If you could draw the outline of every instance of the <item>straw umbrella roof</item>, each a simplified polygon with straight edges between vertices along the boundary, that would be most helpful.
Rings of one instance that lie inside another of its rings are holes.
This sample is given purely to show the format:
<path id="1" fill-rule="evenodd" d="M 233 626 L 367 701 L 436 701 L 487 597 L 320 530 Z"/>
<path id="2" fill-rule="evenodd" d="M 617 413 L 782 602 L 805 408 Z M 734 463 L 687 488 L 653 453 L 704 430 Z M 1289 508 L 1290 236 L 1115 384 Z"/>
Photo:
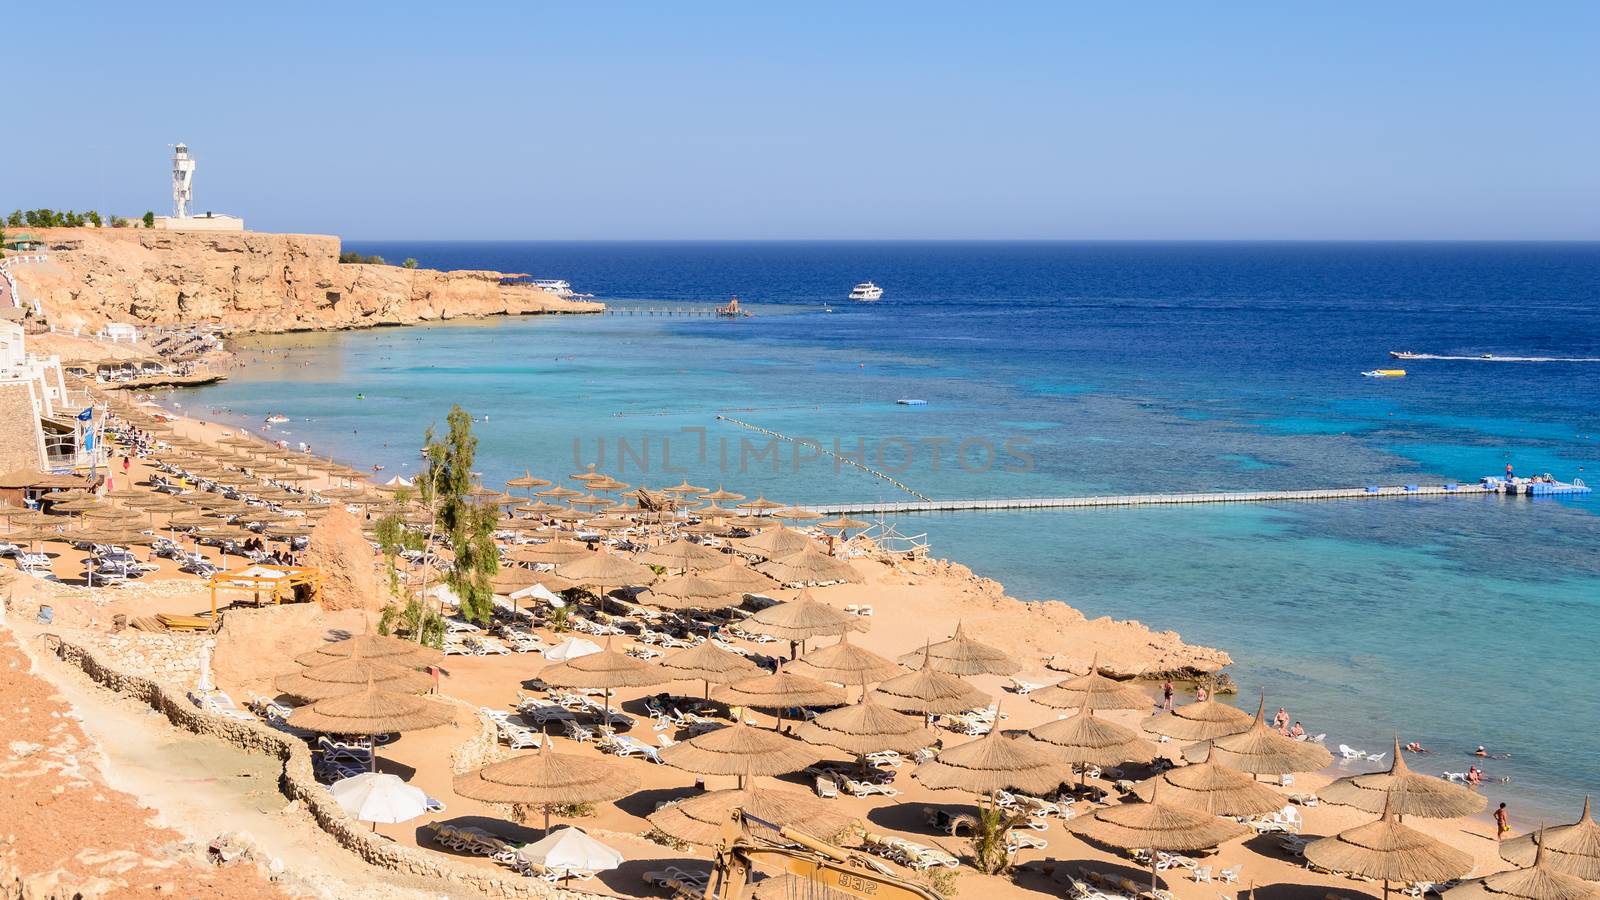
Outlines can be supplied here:
<path id="1" fill-rule="evenodd" d="M 493 589 L 497 594 L 508 594 L 521 589 L 535 585 L 541 585 L 550 591 L 558 593 L 577 586 L 574 582 L 552 572 L 544 572 L 515 568 L 501 570 L 491 581 Z"/>
<path id="2" fill-rule="evenodd" d="M 773 501 L 767 499 L 763 496 L 759 496 L 755 500 L 737 504 L 738 508 L 758 511 L 763 511 L 782 508 L 783 504 Z"/>
<path id="3" fill-rule="evenodd" d="M 1135 793 L 1148 803 L 1158 785 L 1164 799 L 1216 816 L 1256 816 L 1276 811 L 1284 805 L 1285 797 L 1248 774 L 1226 766 L 1209 755 L 1202 763 L 1172 768 L 1135 788 Z"/>
<path id="4" fill-rule="evenodd" d="M 304 701 L 315 701 L 354 693 L 370 685 L 385 691 L 399 693 L 424 693 L 433 687 L 432 679 L 421 672 L 377 660 L 352 656 L 309 667 L 274 679 L 274 688 L 280 692 Z"/>
<path id="5" fill-rule="evenodd" d="M 532 476 L 527 469 L 524 474 L 525 475 L 513 478 L 505 482 L 506 487 L 522 488 L 539 487 L 544 487 L 552 484 L 548 480 Z"/>
<path id="6" fill-rule="evenodd" d="M 795 661 L 792 665 L 822 680 L 845 684 L 862 684 L 881 681 L 904 674 L 905 670 L 898 664 L 871 651 L 850 642 L 848 630 L 841 634 L 837 643 L 808 653 L 804 658 Z"/>
<path id="7" fill-rule="evenodd" d="M 443 654 L 436 649 L 417 643 L 390 636 L 374 634 L 363 634 L 342 640 L 323 644 L 312 650 L 295 657 L 298 663 L 308 666 L 317 666 L 342 659 L 356 657 L 408 668 L 418 667 L 442 660 Z"/>
<path id="8" fill-rule="evenodd" d="M 817 548 L 817 543 L 804 533 L 785 527 L 769 528 L 754 537 L 738 541 L 737 549 L 765 558 L 782 557 L 809 548 Z M 707 510 L 701 510 L 700 515 L 706 515 Z"/>
<path id="9" fill-rule="evenodd" d="M 662 658 L 658 664 L 660 668 L 672 674 L 674 678 L 686 680 L 699 680 L 718 684 L 737 681 L 762 674 L 762 670 L 743 656 L 721 648 L 711 641 L 706 641 L 696 646 L 678 651 Z"/>
<path id="10" fill-rule="evenodd" d="M 1400 744 L 1396 737 L 1391 766 L 1386 772 L 1358 774 L 1336 780 L 1318 792 L 1320 798 L 1328 802 L 1355 807 L 1371 813 L 1381 812 L 1385 803 L 1392 797 L 1396 814 L 1436 818 L 1452 818 L 1469 815 L 1482 811 L 1488 802 L 1484 796 L 1463 785 L 1454 784 L 1441 778 L 1414 773 L 1406 764 Z"/>
<path id="11" fill-rule="evenodd" d="M 727 584 L 706 579 L 694 573 L 662 579 L 636 597 L 640 602 L 668 609 L 708 608 L 735 605 L 740 602 L 740 593 Z"/>
<path id="12" fill-rule="evenodd" d="M 581 496 L 581 492 L 558 485 L 536 492 L 533 496 L 551 498 L 563 498 Z"/>
<path id="13" fill-rule="evenodd" d="M 1089 708 L 1097 710 L 1128 709 L 1148 709 L 1152 699 L 1135 685 L 1111 678 L 1100 672 L 1096 654 L 1087 673 L 1032 692 L 1028 695 L 1030 700 L 1055 708 L 1080 708 L 1086 701 Z"/>
<path id="14" fill-rule="evenodd" d="M 748 617 L 741 625 L 745 629 L 789 640 L 801 641 L 815 637 L 837 635 L 861 627 L 862 623 L 842 610 L 814 599 L 809 591 L 803 591 L 796 599 L 765 608 Z"/>
<path id="15" fill-rule="evenodd" d="M 359 691 L 325 699 L 292 711 L 287 722 L 292 726 L 325 733 L 352 735 L 372 735 L 420 730 L 450 723 L 455 719 L 451 708 L 437 701 L 410 694 L 386 692 L 371 684 Z"/>
<path id="16" fill-rule="evenodd" d="M 794 791 L 747 787 L 745 788 L 702 793 L 663 807 L 646 818 L 655 829 L 676 839 L 705 846 L 713 846 L 719 842 L 722 830 L 736 808 L 781 827 L 792 827 L 826 839 L 851 827 L 852 820 L 818 798 Z"/>
<path id="17" fill-rule="evenodd" d="M 612 553 L 602 551 L 589 554 L 585 557 L 557 566 L 556 573 L 579 584 L 599 588 L 611 588 L 648 585 L 656 579 L 655 573 L 648 567 Z"/>
<path id="18" fill-rule="evenodd" d="M 730 558 L 716 549 L 679 537 L 670 543 L 648 549 L 637 554 L 634 558 L 639 562 L 677 570 L 718 568 Z"/>
<path id="19" fill-rule="evenodd" d="M 816 527 L 832 530 L 860 529 L 870 527 L 871 523 L 844 516 L 838 516 L 816 523 Z"/>
<path id="20" fill-rule="evenodd" d="M 1590 799 L 1586 797 L 1581 815 L 1575 823 L 1546 829 L 1503 842 L 1500 846 L 1500 855 L 1506 860 L 1522 866 L 1532 865 L 1541 849 L 1547 866 L 1552 870 L 1591 881 L 1600 881 L 1600 826 L 1592 816 Z"/>
<path id="21" fill-rule="evenodd" d="M 539 673 L 539 678 L 552 686 L 566 688 L 612 688 L 656 685 L 671 680 L 671 676 L 659 667 L 612 649 L 608 640 L 605 648 L 599 653 L 592 653 L 547 666 Z"/>
<path id="22" fill-rule="evenodd" d="M 701 578 L 726 585 L 731 590 L 742 593 L 759 593 L 776 587 L 777 583 L 766 576 L 750 568 L 734 557 L 730 557 L 730 562 L 723 566 L 698 573 Z"/>
<path id="23" fill-rule="evenodd" d="M 948 673 L 963 676 L 985 674 L 1008 675 L 1021 670 L 1021 664 L 996 648 L 973 639 L 966 635 L 963 623 L 958 623 L 954 635 L 949 639 L 903 655 L 898 659 L 903 665 L 912 666 L 921 664 L 924 653 L 931 661 L 933 668 Z"/>
<path id="24" fill-rule="evenodd" d="M 1387 805 L 1379 819 L 1312 842 L 1305 847 L 1304 854 L 1308 862 L 1323 868 L 1384 881 L 1386 894 L 1388 882 L 1440 882 L 1458 878 L 1468 873 L 1474 865 L 1472 856 L 1396 821 L 1391 808 Z"/>
<path id="25" fill-rule="evenodd" d="M 811 747 L 804 743 L 771 730 L 759 729 L 737 722 L 728 726 L 709 731 L 661 750 L 660 757 L 667 763 L 695 774 L 748 776 L 789 774 L 815 764 L 820 757 Z"/>
<path id="26" fill-rule="evenodd" d="M 704 494 L 708 492 L 710 488 L 692 485 L 685 480 L 679 484 L 674 486 L 668 487 L 662 489 L 663 493 L 686 494 Z"/>
<path id="27" fill-rule="evenodd" d="M 1248 714 L 1237 708 L 1213 699 L 1178 706 L 1169 712 L 1154 716 L 1140 723 L 1144 731 L 1183 741 L 1206 741 L 1245 731 L 1251 727 L 1252 719 Z"/>
<path id="28" fill-rule="evenodd" d="M 933 759 L 919 766 L 913 774 L 916 779 L 931 789 L 959 789 L 981 794 L 991 794 L 1008 789 L 1040 794 L 1047 793 L 1072 780 L 1072 769 L 1038 746 L 1006 737 L 996 727 L 982 737 L 944 750 Z"/>
<path id="29" fill-rule="evenodd" d="M 541 750 L 496 762 L 474 771 L 455 776 L 452 786 L 455 794 L 484 802 L 549 806 L 569 804 L 607 802 L 633 793 L 639 787 L 639 778 L 634 772 L 612 760 L 601 757 L 579 756 L 550 752 L 550 741 L 545 741 Z"/>
<path id="30" fill-rule="evenodd" d="M 837 582 L 862 583 L 865 579 L 849 562 L 829 555 L 814 546 L 809 546 L 799 551 L 785 556 L 773 558 L 757 566 L 757 570 L 785 584 L 819 584 Z"/>
<path id="31" fill-rule="evenodd" d="M 1572 875 L 1560 873 L 1550 866 L 1550 855 L 1540 844 L 1536 850 L 1533 865 L 1466 882 L 1446 892 L 1443 896 L 1450 900 L 1593 900 L 1600 897 L 1600 888 Z"/>
<path id="32" fill-rule="evenodd" d="M 794 521 L 809 521 L 823 518 L 822 514 L 798 506 L 790 506 L 772 510 L 770 514 L 772 517 Z"/>
<path id="33" fill-rule="evenodd" d="M 554 540 L 539 544 L 526 545 L 517 547 L 508 552 L 507 558 L 514 562 L 558 564 L 574 561 L 585 557 L 593 552 L 584 544 L 567 540 Z"/>
<path id="34" fill-rule="evenodd" d="M 780 666 L 777 672 L 746 679 L 722 686 L 713 693 L 714 699 L 724 703 L 768 709 L 778 709 L 790 707 L 842 706 L 847 700 L 842 689 L 808 677 L 790 672 Z"/>
<path id="35" fill-rule="evenodd" d="M 922 667 L 915 671 L 881 682 L 875 692 L 881 701 L 897 711 L 927 715 L 954 713 L 988 704 L 989 697 L 957 676 L 934 670 L 925 658 Z"/>
<path id="36" fill-rule="evenodd" d="M 884 751 L 911 753 L 932 745 L 937 739 L 936 733 L 925 725 L 920 717 L 900 713 L 876 701 L 871 693 L 867 693 L 856 703 L 823 713 L 800 726 L 796 734 L 808 743 L 833 747 L 858 756 Z"/>
<path id="37" fill-rule="evenodd" d="M 713 504 L 702 507 L 695 511 L 695 515 L 704 518 L 727 518 L 736 516 L 740 514 L 738 510 L 720 506 Z"/>
<path id="38" fill-rule="evenodd" d="M 1092 815 L 1072 820 L 1067 827 L 1071 832 L 1100 844 L 1121 849 L 1151 848 L 1174 852 L 1193 851 L 1214 848 L 1227 841 L 1249 834 L 1250 829 L 1234 821 L 1221 818 L 1169 800 L 1158 785 L 1149 802 L 1120 804 L 1096 810 Z"/>
<path id="39" fill-rule="evenodd" d="M 1217 738 L 1210 748 L 1202 744 L 1193 745 L 1184 749 L 1185 758 L 1192 762 L 1211 756 L 1232 767 L 1248 773 L 1274 775 L 1314 771 L 1331 764 L 1332 756 L 1322 745 L 1309 741 L 1299 741 L 1279 733 L 1264 721 L 1264 694 L 1254 721 L 1247 731 Z"/>
<path id="40" fill-rule="evenodd" d="M 1093 710 L 1084 705 L 1077 714 L 1045 723 L 1026 732 L 1026 738 L 1048 749 L 1057 759 L 1073 765 L 1113 766 L 1127 762 L 1146 763 L 1154 759 L 1158 748 L 1132 729 L 1095 716 Z"/>
<path id="41" fill-rule="evenodd" d="M 723 501 L 734 501 L 746 499 L 744 495 L 729 491 L 720 486 L 716 491 L 710 491 L 700 494 L 700 499 L 720 502 Z"/>

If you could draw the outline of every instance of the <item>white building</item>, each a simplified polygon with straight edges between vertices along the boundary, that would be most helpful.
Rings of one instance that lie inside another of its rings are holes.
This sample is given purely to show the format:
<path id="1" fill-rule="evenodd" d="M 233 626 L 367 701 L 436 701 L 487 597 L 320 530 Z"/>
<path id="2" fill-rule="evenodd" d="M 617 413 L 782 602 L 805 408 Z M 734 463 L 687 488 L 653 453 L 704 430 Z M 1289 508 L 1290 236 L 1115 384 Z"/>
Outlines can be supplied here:
<path id="1" fill-rule="evenodd" d="M 77 414 L 90 405 L 86 394 L 69 392 L 58 356 L 42 357 L 26 353 L 24 329 L 14 322 L 0 321 L 0 418 L 9 424 L 0 431 L 0 472 L 28 469 L 48 470 L 87 467 L 95 456 L 82 448 L 89 423 L 78 420 Z"/>
<path id="2" fill-rule="evenodd" d="M 160 229 L 182 231 L 218 231 L 241 232 L 245 230 L 243 218 L 209 212 L 201 216 L 195 216 L 192 211 L 193 197 L 193 179 L 197 162 L 189 155 L 187 145 L 181 142 L 175 145 L 172 161 L 172 182 L 173 216 L 155 216 L 155 227 Z"/>

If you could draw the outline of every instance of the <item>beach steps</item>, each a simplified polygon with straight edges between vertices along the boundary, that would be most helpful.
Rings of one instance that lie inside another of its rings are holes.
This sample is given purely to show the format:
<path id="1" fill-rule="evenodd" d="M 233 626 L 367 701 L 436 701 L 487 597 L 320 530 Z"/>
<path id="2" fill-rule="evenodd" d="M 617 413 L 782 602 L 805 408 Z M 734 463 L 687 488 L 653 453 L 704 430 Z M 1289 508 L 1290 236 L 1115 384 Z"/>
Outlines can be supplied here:
<path id="1" fill-rule="evenodd" d="M 955 511 L 1061 509 L 1212 504 L 1293 502 L 1389 499 L 1493 494 L 1497 492 L 1476 484 L 1444 484 L 1435 485 L 1373 486 L 1309 490 L 1239 491 L 1137 494 L 1077 497 L 986 499 L 954 499 L 877 503 L 842 503 L 809 505 L 804 507 L 823 515 L 858 514 L 896 514 Z"/>

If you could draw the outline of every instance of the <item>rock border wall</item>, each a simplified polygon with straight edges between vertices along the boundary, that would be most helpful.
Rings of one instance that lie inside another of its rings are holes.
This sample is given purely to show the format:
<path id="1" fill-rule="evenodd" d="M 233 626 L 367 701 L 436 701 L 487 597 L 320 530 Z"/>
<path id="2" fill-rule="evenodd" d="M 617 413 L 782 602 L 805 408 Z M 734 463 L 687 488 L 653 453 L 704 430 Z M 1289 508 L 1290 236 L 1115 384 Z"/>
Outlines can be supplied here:
<path id="1" fill-rule="evenodd" d="M 447 857 L 397 843 L 378 836 L 350 817 L 314 777 L 310 750 L 302 742 L 256 722 L 220 716 L 200 710 L 188 698 L 155 681 L 117 670 L 97 658 L 92 650 L 59 638 L 50 649 L 61 659 L 77 667 L 102 687 L 146 704 L 185 731 L 218 739 L 245 751 L 274 757 L 283 764 L 279 789 L 287 799 L 300 802 L 316 824 L 343 848 L 375 866 L 410 876 L 441 880 L 483 896 L 499 898 L 551 898 L 555 900 L 588 900 L 606 895 L 560 888 L 538 880 L 519 877 L 515 881 L 489 870 L 457 864 Z"/>

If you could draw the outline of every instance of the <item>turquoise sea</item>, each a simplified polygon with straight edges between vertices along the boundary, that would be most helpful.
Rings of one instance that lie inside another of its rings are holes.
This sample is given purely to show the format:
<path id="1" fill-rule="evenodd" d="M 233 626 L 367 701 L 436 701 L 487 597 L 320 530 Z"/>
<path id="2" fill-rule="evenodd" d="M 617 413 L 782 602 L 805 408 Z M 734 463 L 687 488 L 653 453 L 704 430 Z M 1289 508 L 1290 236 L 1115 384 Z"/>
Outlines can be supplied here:
<path id="1" fill-rule="evenodd" d="M 893 484 L 718 418 L 731 417 L 850 455 L 929 496 L 988 497 L 1469 481 L 1514 467 L 1567 480 L 1600 470 L 1600 363 L 1389 362 L 1391 348 L 1455 355 L 1600 356 L 1600 246 L 1589 244 L 1289 244 L 351 243 L 351 248 L 433 267 L 533 272 L 630 308 L 719 302 L 736 292 L 757 314 L 739 321 L 638 315 L 539 318 L 241 340 L 248 367 L 223 384 L 172 395 L 186 412 L 256 428 L 272 412 L 292 417 L 271 434 L 395 474 L 414 470 L 422 431 L 458 401 L 479 417 L 480 469 L 491 484 L 522 472 L 569 474 L 594 461 L 626 481 L 660 487 L 684 479 L 792 502 L 907 498 Z M 1600 502 L 1458 499 L 904 516 L 893 524 L 1028 599 L 1068 601 L 1088 614 L 1132 618 L 1232 652 L 1247 697 L 1259 688 L 1330 743 L 1382 750 L 1395 733 L 1436 750 L 1413 764 L 1425 771 L 1464 770 L 1477 743 L 1514 756 L 1488 768 L 1512 782 L 1485 788 L 1522 823 L 1573 818 L 1583 793 L 1600 791 L 1600 695 L 1594 684 L 1600 591 Z M 879 304 L 846 303 L 850 285 L 871 278 L 887 290 Z M 1405 379 L 1362 379 L 1362 369 L 1405 366 Z"/>

